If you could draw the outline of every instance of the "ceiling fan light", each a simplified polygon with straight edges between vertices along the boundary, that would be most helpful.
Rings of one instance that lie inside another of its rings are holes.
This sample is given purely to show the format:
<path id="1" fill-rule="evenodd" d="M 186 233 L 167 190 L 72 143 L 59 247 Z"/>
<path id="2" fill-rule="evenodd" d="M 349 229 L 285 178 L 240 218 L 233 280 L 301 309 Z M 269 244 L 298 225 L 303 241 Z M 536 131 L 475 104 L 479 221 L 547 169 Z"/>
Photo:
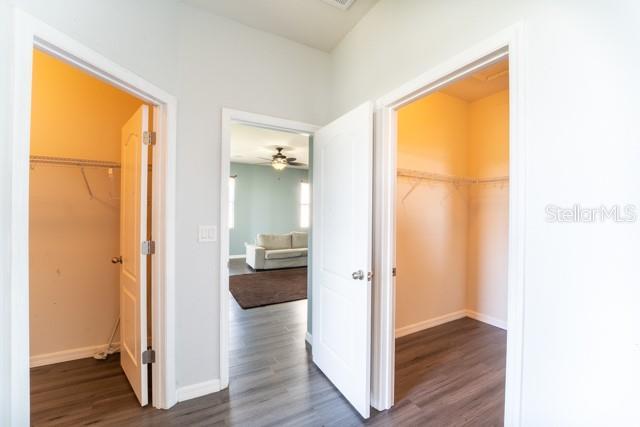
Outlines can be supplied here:
<path id="1" fill-rule="evenodd" d="M 276 158 L 272 160 L 272 167 L 277 170 L 282 170 L 286 168 L 287 166 L 287 162 L 286 158 Z"/>

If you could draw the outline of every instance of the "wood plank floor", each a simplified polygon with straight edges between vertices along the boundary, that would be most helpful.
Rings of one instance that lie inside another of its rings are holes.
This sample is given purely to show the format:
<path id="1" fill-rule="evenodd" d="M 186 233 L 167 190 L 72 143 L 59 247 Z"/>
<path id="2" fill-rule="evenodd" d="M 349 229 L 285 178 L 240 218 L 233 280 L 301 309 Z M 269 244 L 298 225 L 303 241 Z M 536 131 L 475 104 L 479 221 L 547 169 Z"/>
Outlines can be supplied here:
<path id="1" fill-rule="evenodd" d="M 506 332 L 470 319 L 462 319 L 397 340 L 396 405 L 391 410 L 373 414 L 366 424 L 314 365 L 304 342 L 306 314 L 306 300 L 243 311 L 231 297 L 230 370 L 230 388 L 211 395 L 181 403 L 168 411 L 140 408 L 120 368 L 117 356 L 107 361 L 88 359 L 35 368 L 31 372 L 32 425 L 203 426 L 219 425 L 258 426 L 338 426 L 363 425 L 492 426 L 502 425 Z"/>
<path id="2" fill-rule="evenodd" d="M 246 262 L 245 258 L 235 258 L 229 260 L 229 273 L 231 276 L 236 275 L 255 273 L 256 271 L 249 266 Z"/>

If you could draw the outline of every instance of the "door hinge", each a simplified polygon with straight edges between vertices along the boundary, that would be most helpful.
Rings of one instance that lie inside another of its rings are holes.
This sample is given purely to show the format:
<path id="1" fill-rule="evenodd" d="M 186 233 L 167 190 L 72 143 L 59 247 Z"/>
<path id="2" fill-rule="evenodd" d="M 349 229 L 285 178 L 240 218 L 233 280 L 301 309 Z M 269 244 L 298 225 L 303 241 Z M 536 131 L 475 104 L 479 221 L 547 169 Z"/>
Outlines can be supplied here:
<path id="1" fill-rule="evenodd" d="M 142 250 L 141 248 L 142 255 L 150 255 L 155 254 L 155 241 L 149 240 L 142 242 Z"/>
<path id="2" fill-rule="evenodd" d="M 142 352 L 142 363 L 145 364 L 151 364 L 155 363 L 156 359 L 155 354 L 155 350 L 154 350 L 149 347 L 146 351 Z"/>
<path id="3" fill-rule="evenodd" d="M 396 267 L 393 267 L 392 270 L 392 277 L 396 277 Z"/>
<path id="4" fill-rule="evenodd" d="M 156 133 L 151 131 L 145 131 L 143 134 L 143 143 L 146 145 L 156 145 Z"/>

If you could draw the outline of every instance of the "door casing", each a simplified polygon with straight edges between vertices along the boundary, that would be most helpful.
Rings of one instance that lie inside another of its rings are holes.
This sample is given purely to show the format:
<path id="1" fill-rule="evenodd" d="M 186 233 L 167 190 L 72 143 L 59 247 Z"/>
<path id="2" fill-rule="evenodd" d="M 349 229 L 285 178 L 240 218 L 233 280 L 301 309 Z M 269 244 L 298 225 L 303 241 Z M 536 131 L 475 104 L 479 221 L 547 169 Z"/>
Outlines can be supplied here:
<path id="1" fill-rule="evenodd" d="M 11 264 L 10 280 L 11 298 L 10 310 L 11 328 L 9 355 L 11 365 L 10 394 L 11 423 L 28 425 L 30 413 L 29 378 L 29 237 L 29 168 L 31 108 L 32 61 L 34 47 L 44 51 L 112 85 L 133 95 L 152 106 L 157 143 L 153 151 L 153 169 L 152 176 L 154 193 L 152 219 L 153 235 L 156 242 L 152 279 L 152 331 L 157 362 L 152 365 L 153 385 L 153 407 L 169 408 L 176 403 L 174 310 L 175 234 L 175 169 L 177 102 L 175 97 L 75 40 L 19 9 L 14 7 L 13 20 L 13 88 L 12 97 L 13 115 L 12 119 L 11 216 L 12 233 L 10 242 Z"/>
<path id="2" fill-rule="evenodd" d="M 526 136 L 524 130 L 525 80 L 525 55 L 522 41 L 523 25 L 518 23 L 473 46 L 378 99 L 376 104 L 374 163 L 374 269 L 372 327 L 372 406 L 379 410 L 389 409 L 394 404 L 395 353 L 395 280 L 393 274 L 395 263 L 395 221 L 397 136 L 396 117 L 398 109 L 482 67 L 505 57 L 509 59 L 510 112 L 509 159 L 509 235 L 508 258 L 508 318 L 505 405 L 505 425 L 520 425 L 524 317 L 525 209 L 525 175 Z"/>

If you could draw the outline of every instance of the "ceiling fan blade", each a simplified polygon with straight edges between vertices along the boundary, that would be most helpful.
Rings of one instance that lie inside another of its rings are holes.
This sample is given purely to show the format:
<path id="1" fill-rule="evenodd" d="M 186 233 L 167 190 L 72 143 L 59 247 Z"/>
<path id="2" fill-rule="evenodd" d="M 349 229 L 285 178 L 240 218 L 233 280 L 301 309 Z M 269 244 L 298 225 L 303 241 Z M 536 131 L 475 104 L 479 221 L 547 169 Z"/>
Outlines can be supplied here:
<path id="1" fill-rule="evenodd" d="M 298 162 L 288 162 L 288 165 L 293 166 L 308 166 L 304 163 Z"/>
<path id="2" fill-rule="evenodd" d="M 290 157 L 286 159 L 288 162 L 295 162 L 296 160 L 296 158 Z"/>

